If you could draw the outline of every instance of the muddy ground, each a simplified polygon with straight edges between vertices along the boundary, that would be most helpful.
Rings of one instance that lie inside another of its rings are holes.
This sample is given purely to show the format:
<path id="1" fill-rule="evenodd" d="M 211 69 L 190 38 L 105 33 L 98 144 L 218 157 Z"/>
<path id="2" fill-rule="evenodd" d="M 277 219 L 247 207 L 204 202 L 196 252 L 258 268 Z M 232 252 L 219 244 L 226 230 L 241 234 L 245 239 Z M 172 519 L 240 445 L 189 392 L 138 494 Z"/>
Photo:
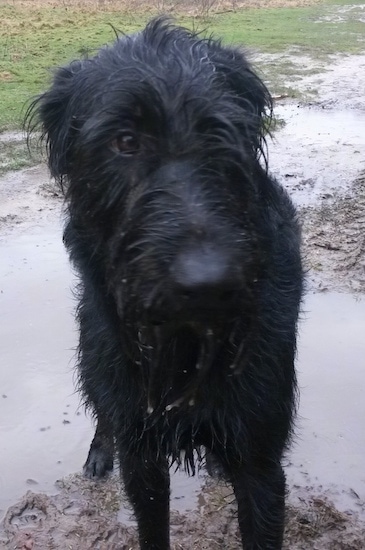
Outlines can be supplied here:
<path id="1" fill-rule="evenodd" d="M 365 446 L 363 429 L 365 373 L 364 369 L 365 279 L 365 55 L 334 57 L 321 74 L 303 77 L 296 84 L 307 100 L 297 103 L 281 98 L 276 105 L 276 115 L 286 123 L 269 145 L 271 171 L 283 181 L 298 206 L 303 226 L 304 256 L 308 274 L 308 297 L 305 303 L 300 335 L 298 366 L 302 397 L 298 422 L 298 436 L 286 462 L 289 489 L 285 548 L 293 550 L 309 549 L 348 550 L 365 548 L 365 479 L 363 465 Z M 120 501 L 118 479 L 116 473 L 105 482 L 95 483 L 83 479 L 79 471 L 86 454 L 92 431 L 90 420 L 85 417 L 72 390 L 72 367 L 76 333 L 72 320 L 73 303 L 69 289 L 73 280 L 62 246 L 60 233 L 62 200 L 49 182 L 45 168 L 39 166 L 20 172 L 7 173 L 0 181 L 0 260 L 2 317 L 1 344 L 5 352 L 5 365 L 0 374 L 1 448 L 0 465 L 0 507 L 4 515 L 0 530 L 0 548 L 30 550 L 59 549 L 137 549 L 135 528 L 124 500 Z M 172 498 L 173 549 L 240 549 L 235 506 L 231 488 L 216 485 L 202 473 L 197 481 L 175 474 Z M 309 65 L 316 62 L 290 51 L 291 61 Z M 260 62 L 276 61 L 266 56 Z"/>

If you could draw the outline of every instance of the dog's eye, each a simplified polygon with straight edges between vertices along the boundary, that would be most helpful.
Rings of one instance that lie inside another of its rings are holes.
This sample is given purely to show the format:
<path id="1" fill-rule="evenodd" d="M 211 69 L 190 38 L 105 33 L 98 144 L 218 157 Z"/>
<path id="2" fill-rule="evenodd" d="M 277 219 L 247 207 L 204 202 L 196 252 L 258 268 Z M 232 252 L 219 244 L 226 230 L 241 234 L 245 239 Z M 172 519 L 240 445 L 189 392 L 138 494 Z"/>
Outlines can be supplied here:
<path id="1" fill-rule="evenodd" d="M 139 149 L 139 141 L 137 135 L 130 131 L 126 131 L 121 133 L 111 142 L 111 146 L 112 150 L 118 153 L 129 156 L 133 155 L 137 153 Z"/>

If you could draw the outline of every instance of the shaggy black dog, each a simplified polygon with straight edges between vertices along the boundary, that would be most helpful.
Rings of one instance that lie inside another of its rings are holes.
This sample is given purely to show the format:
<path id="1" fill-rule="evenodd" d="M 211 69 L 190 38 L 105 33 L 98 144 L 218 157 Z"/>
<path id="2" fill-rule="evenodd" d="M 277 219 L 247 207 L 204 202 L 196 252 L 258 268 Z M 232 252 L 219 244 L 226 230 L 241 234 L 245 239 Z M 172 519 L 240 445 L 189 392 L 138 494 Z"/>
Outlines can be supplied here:
<path id="1" fill-rule="evenodd" d="M 79 372 L 81 389 L 98 422 L 84 471 L 90 477 L 100 477 L 113 467 L 114 446 L 119 457 L 122 477 L 137 518 L 141 549 L 169 549 L 169 465 L 183 463 L 190 474 L 205 456 L 234 485 L 243 547 L 252 550 L 280 549 L 283 537 L 285 479 L 280 462 L 291 431 L 296 388 L 294 365 L 297 319 L 302 287 L 302 271 L 299 250 L 299 233 L 294 207 L 283 189 L 268 175 L 263 141 L 271 115 L 271 97 L 239 49 L 224 47 L 218 40 L 204 39 L 163 19 L 153 20 L 141 33 L 119 38 L 113 46 L 102 48 L 95 57 L 74 62 L 56 71 L 51 88 L 34 103 L 29 114 L 33 128 L 40 121 L 47 142 L 50 170 L 65 192 L 68 216 L 64 240 L 80 276 L 78 319 L 80 325 Z"/>

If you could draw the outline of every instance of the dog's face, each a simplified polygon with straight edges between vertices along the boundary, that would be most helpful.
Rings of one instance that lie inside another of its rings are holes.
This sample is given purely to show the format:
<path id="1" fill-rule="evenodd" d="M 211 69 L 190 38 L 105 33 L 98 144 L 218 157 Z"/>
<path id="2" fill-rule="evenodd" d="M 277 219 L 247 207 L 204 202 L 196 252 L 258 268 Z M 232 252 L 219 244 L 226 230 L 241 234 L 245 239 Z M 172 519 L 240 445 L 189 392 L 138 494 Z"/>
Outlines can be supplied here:
<path id="1" fill-rule="evenodd" d="M 239 51 L 222 47 L 218 41 L 203 39 L 158 19 L 139 34 L 119 39 L 114 46 L 102 49 L 96 57 L 74 63 L 57 71 L 51 89 L 40 98 L 36 105 L 48 143 L 50 168 L 54 176 L 63 182 L 73 223 L 80 235 L 87 235 L 90 253 L 115 299 L 120 316 L 137 318 L 151 324 L 193 322 L 198 326 L 233 318 L 255 281 L 259 243 L 254 227 L 258 208 L 256 178 L 263 134 L 264 113 L 270 109 L 270 99 L 265 87 L 250 69 L 244 57 Z"/>

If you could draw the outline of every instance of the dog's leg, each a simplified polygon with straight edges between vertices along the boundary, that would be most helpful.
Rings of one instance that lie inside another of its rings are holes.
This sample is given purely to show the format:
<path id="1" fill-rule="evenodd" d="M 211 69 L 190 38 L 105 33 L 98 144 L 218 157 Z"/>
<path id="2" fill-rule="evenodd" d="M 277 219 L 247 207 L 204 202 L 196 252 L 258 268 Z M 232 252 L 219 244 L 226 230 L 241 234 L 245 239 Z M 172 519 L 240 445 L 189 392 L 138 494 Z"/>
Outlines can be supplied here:
<path id="1" fill-rule="evenodd" d="M 134 453 L 130 451 L 126 454 L 122 449 L 120 455 L 121 473 L 127 495 L 132 505 L 137 522 L 141 550 L 169 550 L 169 517 L 170 481 L 167 460 L 163 457 L 149 456 L 148 452 L 144 453 L 140 450 Z"/>
<path id="2" fill-rule="evenodd" d="M 91 444 L 87 459 L 83 468 L 83 472 L 85 476 L 91 479 L 104 477 L 107 473 L 113 469 L 114 448 L 114 443 L 113 430 L 111 425 L 105 417 L 99 415 L 95 435 Z"/>
<path id="3" fill-rule="evenodd" d="M 281 465 L 265 462 L 259 465 L 236 467 L 232 474 L 232 481 L 238 505 L 238 517 L 244 550 L 278 550 L 282 548 L 284 525 L 285 497 L 285 477 Z"/>

